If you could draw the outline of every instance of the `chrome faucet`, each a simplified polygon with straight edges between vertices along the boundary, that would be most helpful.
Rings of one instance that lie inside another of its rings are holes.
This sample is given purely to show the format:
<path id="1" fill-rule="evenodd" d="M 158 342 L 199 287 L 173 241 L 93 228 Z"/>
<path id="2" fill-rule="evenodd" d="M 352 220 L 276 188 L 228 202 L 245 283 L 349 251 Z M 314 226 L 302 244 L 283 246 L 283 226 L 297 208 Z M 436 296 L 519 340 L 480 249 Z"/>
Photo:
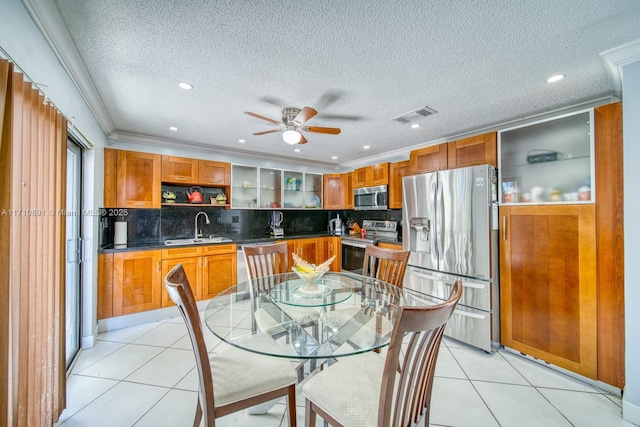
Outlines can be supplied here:
<path id="1" fill-rule="evenodd" d="M 195 224 L 194 226 L 195 230 L 195 234 L 194 238 L 196 239 L 200 237 L 202 237 L 202 233 L 199 233 L 198 230 L 198 218 L 201 214 L 205 216 L 205 218 L 206 224 L 210 224 L 210 221 L 208 216 L 205 212 L 201 211 L 202 212 L 198 212 L 195 217 Z"/>

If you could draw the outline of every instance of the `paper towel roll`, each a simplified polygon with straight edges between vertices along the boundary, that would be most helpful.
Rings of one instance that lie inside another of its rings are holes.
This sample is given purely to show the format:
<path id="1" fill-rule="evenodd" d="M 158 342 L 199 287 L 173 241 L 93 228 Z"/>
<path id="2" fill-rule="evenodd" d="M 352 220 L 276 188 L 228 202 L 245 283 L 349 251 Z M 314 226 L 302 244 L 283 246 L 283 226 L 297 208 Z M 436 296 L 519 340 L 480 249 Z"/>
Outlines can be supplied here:
<path id="1" fill-rule="evenodd" d="M 127 246 L 127 222 L 115 222 L 114 245 L 123 246 Z"/>

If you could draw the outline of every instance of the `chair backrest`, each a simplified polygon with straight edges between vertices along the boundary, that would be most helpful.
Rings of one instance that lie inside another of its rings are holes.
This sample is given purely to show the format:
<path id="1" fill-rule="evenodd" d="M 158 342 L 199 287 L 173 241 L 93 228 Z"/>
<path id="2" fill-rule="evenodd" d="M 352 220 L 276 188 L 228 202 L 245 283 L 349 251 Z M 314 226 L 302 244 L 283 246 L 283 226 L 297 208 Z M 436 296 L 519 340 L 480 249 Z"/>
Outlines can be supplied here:
<path id="1" fill-rule="evenodd" d="M 376 278 L 395 285 L 399 287 L 403 287 L 404 276 L 410 253 L 409 251 L 404 251 L 382 248 L 378 246 L 371 245 L 367 245 L 365 249 L 363 271 L 362 275 Z"/>
<path id="2" fill-rule="evenodd" d="M 198 372 L 199 382 L 199 400 L 205 421 L 205 425 L 214 425 L 215 413 L 214 390 L 210 364 L 198 309 L 192 290 L 183 268 L 182 264 L 178 264 L 168 272 L 165 278 L 164 283 L 169 296 L 178 308 L 186 324 L 195 355 Z"/>
<path id="3" fill-rule="evenodd" d="M 243 246 L 243 250 L 246 263 L 249 280 L 253 280 L 254 289 L 258 291 L 268 291 L 270 287 L 274 284 L 269 281 L 254 280 L 265 277 L 288 272 L 288 255 L 286 242 L 265 245 Z"/>
<path id="4" fill-rule="evenodd" d="M 381 391 L 378 418 L 378 427 L 386 427 L 395 426 L 402 427 L 415 425 L 421 418 L 425 416 L 424 425 L 429 425 L 431 393 L 436 362 L 444 329 L 458 302 L 462 293 L 462 284 L 459 279 L 454 284 L 448 300 L 440 304 L 431 306 L 400 306 L 391 336 L 389 347 L 385 362 Z"/>

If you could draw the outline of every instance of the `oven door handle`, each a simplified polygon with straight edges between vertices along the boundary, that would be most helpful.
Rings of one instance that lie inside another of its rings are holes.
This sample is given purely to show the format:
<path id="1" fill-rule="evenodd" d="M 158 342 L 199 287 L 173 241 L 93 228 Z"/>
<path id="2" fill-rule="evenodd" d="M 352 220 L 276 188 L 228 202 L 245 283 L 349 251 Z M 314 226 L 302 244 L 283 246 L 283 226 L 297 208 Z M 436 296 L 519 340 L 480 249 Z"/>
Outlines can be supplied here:
<path id="1" fill-rule="evenodd" d="M 343 245 L 350 246 L 358 248 L 367 248 L 365 247 L 372 243 L 365 243 L 355 242 L 344 239 L 345 240 L 341 240 L 341 244 Z"/>

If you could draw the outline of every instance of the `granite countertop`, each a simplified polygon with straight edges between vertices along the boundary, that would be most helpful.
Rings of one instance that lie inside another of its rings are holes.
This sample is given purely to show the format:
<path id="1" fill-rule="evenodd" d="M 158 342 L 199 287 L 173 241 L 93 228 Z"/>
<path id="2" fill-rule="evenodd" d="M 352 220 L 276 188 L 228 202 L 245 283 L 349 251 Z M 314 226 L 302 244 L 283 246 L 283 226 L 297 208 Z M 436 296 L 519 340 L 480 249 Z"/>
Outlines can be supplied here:
<path id="1" fill-rule="evenodd" d="M 166 246 L 162 240 L 148 242 L 129 246 L 121 248 L 117 248 L 110 246 L 98 249 L 98 253 L 132 252 L 137 251 L 151 250 L 170 249 L 183 247 L 202 246 L 223 245 L 236 244 L 240 246 L 246 244 L 273 242 L 285 240 L 324 237 L 331 236 L 326 232 L 320 232 L 316 233 L 309 233 L 294 235 L 286 235 L 281 238 L 273 238 L 266 236 L 254 237 L 256 236 L 238 236 L 234 237 L 228 236 L 223 236 L 231 239 L 233 241 L 227 242 L 200 244 L 178 245 Z"/>

